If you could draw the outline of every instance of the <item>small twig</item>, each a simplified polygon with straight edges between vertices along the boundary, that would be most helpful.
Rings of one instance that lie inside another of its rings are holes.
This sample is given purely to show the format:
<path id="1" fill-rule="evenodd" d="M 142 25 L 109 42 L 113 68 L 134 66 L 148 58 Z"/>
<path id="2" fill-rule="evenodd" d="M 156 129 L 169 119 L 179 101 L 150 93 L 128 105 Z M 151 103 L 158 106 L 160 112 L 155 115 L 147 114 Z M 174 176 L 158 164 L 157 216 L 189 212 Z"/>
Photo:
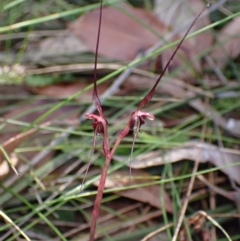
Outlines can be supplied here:
<path id="1" fill-rule="evenodd" d="M 174 232 L 174 237 L 173 235 L 172 241 L 176 241 L 178 237 L 179 232 L 183 222 L 188 205 L 190 198 L 194 183 L 196 178 L 196 174 L 199 166 L 201 156 L 200 153 L 200 147 L 199 149 L 199 153 L 198 157 L 195 161 L 193 169 L 192 174 L 187 191 L 185 200 L 181 209 L 180 215 L 178 220 L 176 228 Z M 206 122 L 205 125 L 203 127 L 202 134 L 204 135 L 206 130 Z M 202 140 L 203 142 L 203 138 L 204 136 L 202 136 Z"/>
<path id="2" fill-rule="evenodd" d="M 215 73 L 221 82 L 222 84 L 226 85 L 228 82 L 226 78 L 220 69 L 215 63 L 211 57 L 207 55 L 206 57 L 205 55 L 205 59 L 207 63 L 208 63 L 211 68 Z"/>
<path id="3" fill-rule="evenodd" d="M 140 240 L 142 241 L 146 241 L 158 234 L 166 230 L 167 229 L 172 227 L 173 225 L 173 223 L 169 223 L 171 224 L 168 224 L 150 233 L 142 239 Z"/>
<path id="4" fill-rule="evenodd" d="M 224 234 L 228 240 L 228 241 L 232 241 L 232 240 L 228 234 L 222 226 L 210 216 L 204 211 L 198 211 L 200 212 L 196 212 L 198 213 L 205 217 L 214 225 L 220 229 Z"/>
<path id="5" fill-rule="evenodd" d="M 189 199 L 190 198 L 193 187 L 195 181 L 196 175 L 195 175 L 198 169 L 199 164 L 199 160 L 196 160 L 194 166 L 188 188 L 186 195 L 186 197 L 182 207 L 181 210 L 179 218 L 177 224 L 172 241 L 176 241 L 178 237 L 179 232 L 182 225 L 183 219 L 184 219 L 187 208 L 188 207 Z"/>
<path id="6" fill-rule="evenodd" d="M 1 216 L 10 224 L 18 231 L 19 231 L 19 232 L 27 241 L 31 241 L 29 237 L 14 223 L 4 212 L 0 210 L 0 216 Z"/>

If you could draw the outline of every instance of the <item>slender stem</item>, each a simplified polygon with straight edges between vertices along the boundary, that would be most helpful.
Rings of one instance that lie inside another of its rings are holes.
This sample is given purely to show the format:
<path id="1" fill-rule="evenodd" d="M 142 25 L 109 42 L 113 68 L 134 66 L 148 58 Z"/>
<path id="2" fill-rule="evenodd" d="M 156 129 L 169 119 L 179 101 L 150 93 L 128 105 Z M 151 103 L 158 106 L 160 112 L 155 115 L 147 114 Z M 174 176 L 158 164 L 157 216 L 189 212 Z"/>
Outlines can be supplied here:
<path id="1" fill-rule="evenodd" d="M 117 149 L 123 138 L 119 136 L 114 145 L 111 151 L 111 157 L 112 157 Z"/>
<path id="2" fill-rule="evenodd" d="M 106 155 L 105 163 L 102 171 L 100 181 L 98 187 L 97 195 L 95 201 L 92 216 L 92 220 L 90 230 L 90 237 L 89 241 L 93 241 L 95 240 L 94 235 L 95 237 L 95 232 L 100 209 L 101 202 L 105 185 L 108 170 L 111 160 L 111 155 Z"/>
<path id="3" fill-rule="evenodd" d="M 100 116 L 103 117 L 103 112 L 100 100 L 98 95 L 97 86 L 97 70 L 98 54 L 100 38 L 101 29 L 102 17 L 102 0 L 100 2 L 99 25 L 98 23 L 98 26 L 97 40 L 96 47 L 95 55 L 94 68 L 94 86 L 92 98 L 93 98 L 93 103 L 94 103 L 96 108 L 98 111 Z"/>
<path id="4" fill-rule="evenodd" d="M 124 137 L 125 136 L 120 134 L 113 147 L 111 151 L 108 149 L 109 150 L 108 153 L 110 154 L 105 153 L 105 163 L 103 168 L 102 171 L 99 184 L 98 186 L 97 195 L 95 200 L 92 214 L 92 218 L 90 230 L 90 237 L 89 241 L 94 241 L 95 232 L 96 230 L 97 220 L 99 215 L 101 202 L 105 186 L 105 184 L 107 176 L 108 169 L 112 159 L 112 157 L 117 149 L 119 145 Z M 105 126 L 104 135 L 104 139 L 105 145 L 109 148 L 108 137 L 107 126 Z M 125 131 L 129 130 L 129 128 L 128 123 L 124 130 Z"/>
<path id="5" fill-rule="evenodd" d="M 130 129 L 129 124 L 130 126 L 129 122 L 128 122 L 124 129 L 121 131 L 111 151 L 111 159 L 119 145 L 125 136 L 129 133 Z"/>
<path id="6" fill-rule="evenodd" d="M 106 122 L 103 126 L 104 130 L 103 143 L 103 149 L 105 157 L 105 163 L 103 168 L 102 171 L 96 197 L 94 204 L 90 229 L 90 234 L 89 241 L 94 241 L 94 239 L 98 217 L 99 215 L 101 202 L 105 186 L 107 175 L 108 170 L 112 157 L 110 150 L 108 139 L 108 129 L 107 124 Z"/>
<path id="7" fill-rule="evenodd" d="M 103 134 L 104 134 L 103 139 L 103 149 L 105 157 L 106 157 L 104 166 L 101 175 L 100 182 L 98 186 L 98 190 L 94 205 L 90 230 L 90 241 L 94 241 L 97 222 L 100 210 L 100 207 L 106 180 L 108 170 L 111 160 L 111 156 L 108 138 L 107 122 L 104 116 L 100 100 L 98 95 L 97 86 L 97 69 L 98 51 L 99 47 L 100 37 L 102 18 L 102 8 L 103 2 L 104 1 L 100 0 L 100 7 L 99 20 L 97 38 L 94 67 L 94 85 L 92 99 L 95 106 L 98 111 L 100 116 L 102 119 L 101 125 L 102 125 L 104 129 Z"/>
<path id="8" fill-rule="evenodd" d="M 92 149 L 90 155 L 90 159 L 87 165 L 84 176 L 82 182 L 80 190 L 81 193 L 83 186 L 83 185 L 85 182 L 86 177 L 89 169 L 92 163 L 93 156 L 96 144 L 97 131 L 97 127 L 95 131 L 94 129 L 94 135 L 92 145 Z"/>
<path id="9" fill-rule="evenodd" d="M 176 54 L 181 46 L 183 42 L 194 25 L 198 19 L 202 14 L 206 8 L 203 8 L 202 10 L 193 21 L 188 29 L 179 43 L 174 51 L 172 55 L 168 61 L 162 72 L 158 78 L 154 85 L 150 90 L 149 92 L 139 104 L 138 109 L 139 110 L 140 110 L 146 105 L 147 105 L 152 98 L 156 88 L 159 83 L 170 65 L 172 62 Z M 208 8 L 208 5 L 207 6 Z"/>

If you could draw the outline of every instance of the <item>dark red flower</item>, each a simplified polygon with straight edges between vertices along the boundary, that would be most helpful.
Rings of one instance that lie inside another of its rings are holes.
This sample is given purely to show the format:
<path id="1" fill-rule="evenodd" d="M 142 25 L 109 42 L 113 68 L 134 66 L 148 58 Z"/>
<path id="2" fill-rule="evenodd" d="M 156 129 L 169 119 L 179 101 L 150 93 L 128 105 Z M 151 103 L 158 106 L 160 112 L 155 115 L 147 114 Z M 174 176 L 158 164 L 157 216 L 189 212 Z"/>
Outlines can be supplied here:
<path id="1" fill-rule="evenodd" d="M 155 119 L 154 115 L 153 115 L 149 113 L 138 110 L 134 112 L 131 115 L 129 122 L 129 128 L 132 129 L 140 129 L 140 128 L 145 122 L 146 118 L 150 120 L 154 120 Z"/>
<path id="2" fill-rule="evenodd" d="M 90 119 L 94 120 L 94 123 L 92 125 L 94 130 L 97 135 L 102 135 L 100 136 L 104 135 L 104 129 L 105 131 L 104 125 L 105 127 L 109 124 L 108 123 L 106 119 L 100 116 L 93 114 L 86 113 L 88 114 L 85 115 L 86 119 Z"/>

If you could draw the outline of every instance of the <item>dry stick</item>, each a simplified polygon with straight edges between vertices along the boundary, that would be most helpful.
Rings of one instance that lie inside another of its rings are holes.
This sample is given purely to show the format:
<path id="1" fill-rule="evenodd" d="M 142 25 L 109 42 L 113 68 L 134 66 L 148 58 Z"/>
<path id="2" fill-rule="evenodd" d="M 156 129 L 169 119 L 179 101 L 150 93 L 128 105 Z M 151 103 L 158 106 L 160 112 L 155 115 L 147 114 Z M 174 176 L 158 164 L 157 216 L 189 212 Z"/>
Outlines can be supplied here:
<path id="1" fill-rule="evenodd" d="M 166 225 L 162 227 L 161 227 L 158 229 L 152 232 L 147 235 L 142 239 L 140 240 L 142 241 L 146 241 L 152 238 L 156 235 L 160 233 L 173 226 L 173 223 L 171 223 Z"/>
<path id="2" fill-rule="evenodd" d="M 228 84 L 228 80 L 227 79 L 221 70 L 215 63 L 211 57 L 207 55 L 206 57 L 205 55 L 205 59 L 207 63 L 208 63 L 210 67 L 215 73 L 217 77 L 218 77 L 222 84 L 226 85 Z"/>
<path id="3" fill-rule="evenodd" d="M 96 144 L 97 130 L 94 130 L 94 135 L 92 145 L 92 149 L 90 155 L 90 159 L 87 164 L 85 171 L 84 178 L 83 176 L 82 183 L 80 188 L 80 192 L 82 191 L 83 187 L 83 185 L 85 182 L 86 177 L 89 169 L 92 163 L 92 162 L 94 151 Z"/>
<path id="4" fill-rule="evenodd" d="M 221 149 L 224 149 L 224 146 L 222 141 L 220 132 L 219 128 L 215 123 L 214 128 L 215 126 L 215 131 L 217 135 L 218 139 L 218 147 L 219 145 Z M 240 189 L 236 184 L 236 183 L 233 178 L 229 175 L 228 176 L 228 177 L 230 181 L 232 188 L 236 190 L 235 191 L 239 192 L 240 190 Z M 223 159 L 225 164 L 229 163 L 227 162 L 226 153 L 224 152 L 222 156 L 222 160 Z"/>
<path id="5" fill-rule="evenodd" d="M 216 221 L 204 211 L 202 210 L 197 212 L 197 213 L 201 214 L 203 216 L 207 219 L 214 225 L 220 229 L 226 237 L 228 241 L 232 241 L 231 237 L 230 237 L 223 227 Z"/>
<path id="6" fill-rule="evenodd" d="M 10 224 L 26 239 L 24 240 L 31 241 L 29 237 L 24 233 L 24 231 L 19 228 L 19 226 L 14 223 L 4 212 L 0 210 L 0 216 L 1 216 Z"/>
<path id="7" fill-rule="evenodd" d="M 195 173 L 196 175 L 199 166 L 200 158 L 201 155 L 197 155 L 199 156 L 198 157 L 195 162 L 194 164 L 194 168 L 193 169 L 192 174 L 188 188 L 185 200 L 181 209 L 180 215 L 179 217 L 172 241 L 176 241 L 178 237 L 179 232 L 182 225 L 183 220 L 185 215 L 190 198 L 190 197 L 193 187 L 196 177 Z M 206 131 L 206 122 L 203 127 L 202 133 L 203 135 Z M 199 154 L 200 154 L 200 147 L 199 149 Z"/>
<path id="8" fill-rule="evenodd" d="M 191 177 L 190 181 L 186 195 L 186 198 L 183 205 L 181 209 L 181 212 L 177 223 L 177 227 L 176 227 L 174 235 L 172 239 L 172 241 L 176 241 L 178 237 L 178 234 L 182 225 L 182 224 L 185 214 L 189 201 L 190 196 L 192 191 L 195 180 L 195 173 L 197 172 L 199 164 L 199 160 L 196 160 L 194 166 L 192 173 L 192 177 Z"/>
<path id="9" fill-rule="evenodd" d="M 218 187 L 214 185 L 210 182 L 202 175 L 198 175 L 197 178 L 206 185 L 209 189 L 218 194 L 232 201 L 234 201 L 234 196 L 233 192 L 225 191 L 225 190 Z"/>

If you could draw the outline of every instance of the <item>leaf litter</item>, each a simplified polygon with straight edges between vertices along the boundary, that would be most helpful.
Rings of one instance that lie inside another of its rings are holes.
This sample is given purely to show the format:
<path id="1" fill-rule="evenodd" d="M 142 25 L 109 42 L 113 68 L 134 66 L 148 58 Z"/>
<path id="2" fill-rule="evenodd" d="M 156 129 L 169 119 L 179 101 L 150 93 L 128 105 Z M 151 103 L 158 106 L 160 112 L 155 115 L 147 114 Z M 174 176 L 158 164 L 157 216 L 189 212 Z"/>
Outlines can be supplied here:
<path id="1" fill-rule="evenodd" d="M 18 156 L 14 153 L 15 149 L 24 143 L 28 141 L 32 141 L 36 138 L 42 139 L 42 137 L 46 138 L 47 135 L 50 141 L 54 133 L 50 134 L 38 134 L 34 139 L 33 135 L 48 126 L 54 123 L 54 119 L 58 119 L 61 115 L 76 108 L 74 107 L 68 107 L 66 106 L 59 110 L 55 112 L 46 119 L 46 121 L 40 124 L 33 128 L 31 127 L 31 123 L 39 117 L 45 111 L 42 110 L 31 112 L 31 110 L 35 108 L 37 110 L 37 108 L 42 106 L 54 103 L 54 100 L 40 101 L 36 100 L 29 104 L 22 107 L 18 107 L 16 110 L 12 110 L 11 112 L 4 115 L 0 118 L 0 122 L 4 124 L 4 130 L 6 134 L 0 136 L 1 141 L 4 141 L 1 147 L 0 154 L 0 163 L 1 173 L 0 177 L 1 179 L 8 174 L 10 169 L 6 162 L 14 169 L 17 164 L 18 164 L 19 160 Z M 18 130 L 14 131 L 16 124 L 14 121 L 19 114 L 19 117 L 17 121 L 19 125 L 23 124 L 29 129 L 19 134 Z M 28 153 L 24 153 L 25 158 L 31 159 L 37 152 L 30 152 Z M 69 118 L 76 118 L 77 114 L 73 114 L 69 115 Z M 22 116 L 20 115 L 23 113 L 27 113 Z M 46 158 L 45 162 L 48 160 Z M 40 164 L 43 165 L 44 163 Z"/>
<path id="2" fill-rule="evenodd" d="M 131 189 L 131 185 L 139 185 L 149 183 L 147 182 L 152 182 L 156 180 L 153 176 L 148 174 L 149 173 L 142 171 L 138 170 L 133 172 L 130 180 L 128 171 L 118 171 L 108 176 L 106 182 L 105 188 L 122 188 L 126 187 L 128 189 L 121 191 L 116 191 L 117 194 L 121 196 L 136 200 L 140 202 L 147 203 L 154 207 L 160 209 L 165 208 L 169 213 L 173 213 L 173 208 L 172 204 L 171 199 L 168 193 L 166 192 L 161 193 L 161 187 L 158 185 L 152 185 L 144 187 L 140 187 Z M 160 199 L 161 195 L 165 196 L 164 197 L 164 206 L 162 206 Z M 98 182 L 95 184 L 98 185 Z"/>
<path id="3" fill-rule="evenodd" d="M 240 167 L 236 165 L 240 160 L 240 151 L 224 148 L 219 148 L 218 146 L 207 143 L 195 141 L 191 141 L 193 142 L 188 142 L 183 145 L 168 151 L 163 152 L 159 151 L 154 152 L 150 152 L 146 154 L 140 155 L 132 161 L 132 168 L 136 168 L 138 169 L 166 164 L 167 163 L 172 163 L 184 160 L 198 161 L 202 163 L 209 162 L 218 167 L 228 176 L 239 184 L 240 184 L 240 178 L 239 174 L 240 170 Z M 231 167 L 232 164 L 235 167 Z M 226 166 L 229 165 L 229 167 Z"/>
<path id="4" fill-rule="evenodd" d="M 102 19 L 103 31 L 101 37 L 101 44 L 99 50 L 99 54 L 114 60 L 130 61 L 134 59 L 137 55 L 142 53 L 160 41 L 166 42 L 163 37 L 170 31 L 170 26 L 159 20 L 150 12 L 143 9 L 136 9 L 125 3 L 126 4 L 120 4 L 114 7 L 107 7 L 103 8 L 103 21 Z M 74 34 L 86 44 L 93 53 L 95 51 L 96 28 L 98 21 L 98 14 L 99 10 L 95 10 L 81 17 L 69 26 Z M 193 57 L 197 54 L 192 43 L 188 41 L 188 43 L 182 43 L 176 56 L 172 61 L 171 66 L 169 66 L 169 70 L 173 70 L 182 66 L 182 63 L 191 59 L 193 64 L 193 69 L 198 72 L 200 72 L 201 68 L 198 60 Z M 173 51 L 167 50 L 155 61 L 144 65 L 147 66 L 155 65 L 155 70 L 158 71 L 165 66 Z M 179 74 L 183 77 L 187 77 L 192 76 L 192 71 L 184 71 Z M 173 41 L 179 39 L 179 36 L 175 36 L 170 40 Z"/>
<path id="5" fill-rule="evenodd" d="M 167 151 L 148 152 L 149 156 L 140 155 L 132 160 L 132 167 L 143 166 L 139 168 L 144 168 L 163 165 L 166 160 L 170 162 L 185 160 L 194 160 L 199 159 L 199 151 L 201 156 L 200 162 L 210 162 L 218 167 L 237 183 L 239 184 L 239 178 L 238 176 L 239 170 L 237 165 L 235 169 L 231 167 L 226 168 L 222 168 L 223 165 L 231 165 L 238 162 L 239 154 L 237 150 L 237 145 L 231 145 L 236 149 L 224 148 L 220 148 L 216 145 L 210 144 L 206 142 L 186 142 L 184 145 Z M 211 104 L 207 104 L 201 99 L 206 98 L 211 99 L 215 97 L 211 88 L 202 88 L 196 80 L 193 85 L 189 84 L 192 80 L 192 74 L 186 74 L 184 70 L 182 74 L 177 79 L 171 78 L 161 83 L 161 85 L 157 90 L 158 96 L 164 95 L 173 97 L 180 101 L 191 99 L 188 104 L 204 116 L 208 116 L 214 123 L 218 125 L 229 134 L 234 136 L 239 137 L 238 119 L 230 118 L 226 115 L 224 116 L 219 112 Z M 145 27 L 133 21 L 138 31 L 136 34 L 137 38 L 130 33 L 126 33 L 126 28 L 121 27 L 120 29 L 113 25 L 108 29 L 106 34 L 107 38 L 116 42 L 109 45 L 112 51 L 106 51 L 108 43 L 104 38 L 105 34 L 101 38 L 100 45 L 104 44 L 102 55 L 114 60 L 118 55 L 120 60 L 129 61 L 133 59 L 140 52 L 157 42 L 160 39 L 155 34 L 149 33 Z M 92 16 L 97 13 L 92 12 L 77 20 L 58 38 L 46 39 L 41 42 L 42 53 L 46 48 L 54 52 L 59 52 L 59 48 L 63 40 L 63 52 L 67 53 L 70 47 L 70 52 L 79 48 L 78 44 L 84 44 L 83 52 L 90 50 L 94 53 L 94 47 L 87 46 L 91 40 L 85 40 L 90 36 L 95 43 L 96 26 L 90 21 L 97 21 Z M 145 20 L 153 19 L 153 30 L 155 25 L 158 33 L 164 35 L 168 31 L 174 27 L 179 28 L 176 23 L 180 23 L 175 12 L 176 19 L 175 23 L 170 22 L 166 23 L 162 20 L 157 20 L 154 15 L 144 10 L 139 11 L 141 14 L 136 10 L 126 5 L 118 5 L 115 9 L 108 7 L 106 13 L 108 18 L 112 13 L 117 14 L 128 24 L 133 20 L 126 14 L 118 10 L 125 9 L 133 15 Z M 159 202 L 159 186 L 155 186 L 153 191 L 151 188 L 141 188 L 117 191 L 118 195 L 134 199 L 140 202 L 147 203 L 156 208 L 161 209 Z M 37 89 L 32 92 L 44 95 L 54 98 L 64 98 L 70 96 L 85 85 L 75 83 L 68 89 L 63 85 L 47 87 L 44 89 Z M 187 58 L 201 52 L 212 43 L 212 36 L 208 32 L 196 37 L 192 38 L 191 44 L 187 50 Z M 152 86 L 150 82 L 152 82 L 151 78 L 147 78 L 142 74 L 134 77 L 138 82 L 133 83 L 132 80 L 134 76 L 130 76 L 125 82 L 125 95 L 128 91 L 145 90 Z M 119 187 L 129 187 L 129 180 L 124 181 L 124 177 L 128 177 L 128 172 L 117 172 L 108 177 L 109 185 L 110 188 Z M 8 138 L 10 149 L 10 155 L 18 145 L 18 140 L 25 140 L 24 134 L 17 133 L 12 135 L 13 139 Z M 133 181 L 138 184 L 143 182 L 134 177 L 146 175 L 151 181 L 151 176 L 143 170 L 140 174 L 135 169 L 133 172 Z M 204 80 L 210 84 L 203 86 L 222 86 L 217 79 L 209 79 L 209 75 L 205 75 Z M 49 53 L 44 54 L 35 61 L 48 65 L 53 65 L 56 63 L 49 61 L 44 61 Z M 195 26 L 195 30 L 199 29 L 209 23 L 209 18 L 204 16 L 203 26 L 201 21 Z M 195 72 L 201 72 L 203 67 L 197 58 L 194 66 Z M 132 48 L 126 47 L 125 40 L 135 43 L 138 37 L 139 44 L 135 46 L 131 45 Z M 121 39 L 115 39 L 111 37 L 113 33 L 117 35 L 116 30 L 125 38 Z M 192 1 L 193 7 L 197 13 L 198 8 L 200 1 Z M 164 193 L 166 203 L 172 203 L 169 193 Z M 167 59 L 169 54 L 165 53 L 160 60 L 160 65 Z M 78 31 L 85 23 L 86 30 L 83 34 Z M 84 105 L 87 96 L 78 100 Z M 175 69 L 179 66 L 180 61 L 172 64 Z M 183 123 L 180 118 L 173 126 Z M 107 84 L 100 92 L 100 94 L 108 88 Z M 36 113 L 37 116 L 33 116 L 32 121 L 42 114 Z M 148 222 L 155 223 L 153 219 L 149 218 Z M 170 8 L 164 11 L 168 13 L 172 11 Z M 31 119 L 26 119 L 27 123 L 31 123 Z M 168 211 L 172 214 L 172 210 L 169 206 Z M 183 52 L 188 44 L 184 44 Z M 155 217 L 162 216 L 158 212 Z M 158 125 L 159 116 L 157 116 L 156 120 Z M 196 115 L 193 111 L 189 115 Z M 89 36 L 83 37 L 87 32 Z M 111 202 L 106 204 L 111 207 Z M 145 196 L 150 195 L 149 200 Z M 180 14 L 182 17 L 186 12 Z M 176 34 L 173 39 L 178 38 Z M 194 43 L 196 38 L 198 44 Z M 28 133 L 26 132 L 26 138 L 28 138 Z M 68 40 L 67 32 L 70 35 Z M 235 57 L 229 54 L 230 58 Z M 111 21 L 107 21 L 108 26 Z M 199 23 L 202 27 L 197 27 Z M 157 195 L 151 195 L 153 193 L 157 193 Z M 149 74 L 148 69 L 145 73 Z M 181 6 L 180 10 L 185 8 Z M 70 32 L 74 32 L 75 36 Z M 203 40 L 199 40 L 201 36 Z M 13 113 L 13 118 L 16 113 Z M 213 60 L 217 62 L 218 59 Z M 19 112 L 24 111 L 20 109 Z"/>
<path id="6" fill-rule="evenodd" d="M 112 59 L 125 60 L 133 60 L 138 53 L 140 53 L 149 48 L 158 41 L 157 35 L 161 34 L 166 28 L 166 26 L 162 24 L 150 13 L 142 9 L 137 9 L 132 7 L 128 4 L 121 4 L 119 9 L 115 7 L 104 7 L 103 12 L 102 27 L 101 42 L 99 50 L 99 54 L 100 54 Z M 99 21 L 99 10 L 95 10 L 81 17 L 70 25 L 70 28 L 74 34 L 84 41 L 86 45 L 90 48 L 92 52 L 95 52 L 97 32 L 97 25 Z M 150 31 L 140 24 L 145 24 L 150 25 L 153 31 Z M 135 20 L 137 18 L 142 22 L 140 23 Z"/>
<path id="7" fill-rule="evenodd" d="M 216 40 L 216 46 L 213 50 L 210 55 L 215 62 L 218 67 L 221 68 L 225 67 L 226 65 L 229 61 L 229 59 L 233 59 L 237 58 L 240 54 L 240 47 L 239 49 L 240 43 L 240 17 L 237 17 L 229 23 L 220 31 Z"/>

